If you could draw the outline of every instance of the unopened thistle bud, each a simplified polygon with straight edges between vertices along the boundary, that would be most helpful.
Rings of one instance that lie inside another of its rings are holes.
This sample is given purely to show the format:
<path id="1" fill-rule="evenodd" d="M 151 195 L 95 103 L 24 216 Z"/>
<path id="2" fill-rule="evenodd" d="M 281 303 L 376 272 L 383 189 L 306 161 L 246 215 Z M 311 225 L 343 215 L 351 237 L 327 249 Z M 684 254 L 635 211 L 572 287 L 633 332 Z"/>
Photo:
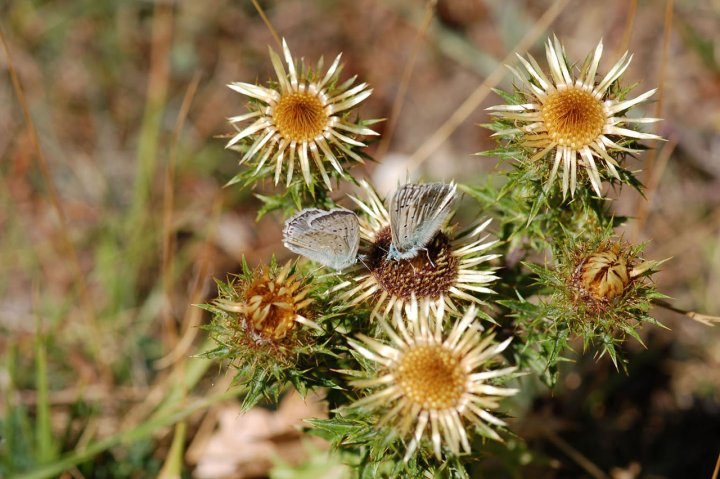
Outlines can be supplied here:
<path id="1" fill-rule="evenodd" d="M 595 252 L 583 260 L 578 271 L 579 276 L 577 284 L 582 289 L 591 297 L 596 300 L 611 300 L 622 295 L 632 279 L 630 273 L 627 256 L 621 252 L 620 243 L 616 243 L 608 250 Z"/>
<path id="2" fill-rule="evenodd" d="M 573 333 L 583 337 L 586 345 L 592 343 L 601 344 L 617 365 L 616 346 L 630 336 L 640 340 L 637 330 L 642 323 L 660 324 L 648 314 L 653 300 L 662 297 L 655 289 L 650 277 L 661 261 L 646 261 L 641 258 L 642 245 L 635 246 L 613 238 L 579 245 L 558 255 L 558 268 L 543 279 L 558 287 L 548 303 L 549 313 L 558 324 L 566 325 Z"/>
<path id="3" fill-rule="evenodd" d="M 653 261 L 644 261 L 638 257 L 639 251 L 619 241 L 603 243 L 595 249 L 589 251 L 582 249 L 575 252 L 573 256 L 574 271 L 570 279 L 571 289 L 576 301 L 583 301 L 593 309 L 598 311 L 602 311 L 621 301 L 627 292 L 631 291 L 635 282 L 645 280 L 641 277 L 660 263 Z"/>

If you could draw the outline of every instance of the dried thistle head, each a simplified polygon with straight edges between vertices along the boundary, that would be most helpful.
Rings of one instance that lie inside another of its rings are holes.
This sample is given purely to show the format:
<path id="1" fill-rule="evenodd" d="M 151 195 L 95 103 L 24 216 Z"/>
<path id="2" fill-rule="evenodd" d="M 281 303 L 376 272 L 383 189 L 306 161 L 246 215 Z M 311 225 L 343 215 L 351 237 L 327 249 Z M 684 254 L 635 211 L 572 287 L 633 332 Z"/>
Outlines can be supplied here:
<path id="1" fill-rule="evenodd" d="M 378 231 L 374 242 L 370 244 L 368 257 L 366 263 L 378 285 L 391 296 L 407 302 L 414 295 L 420 298 L 427 298 L 436 301 L 452 287 L 457 278 L 460 260 L 454 255 L 450 238 L 442 231 L 438 232 L 423 252 L 408 260 L 388 261 L 387 257 L 391 242 L 391 234 L 389 226 Z"/>
<path id="2" fill-rule="evenodd" d="M 322 315 L 322 306 L 317 304 L 317 292 L 310 278 L 296 271 L 293 261 L 279 267 L 274 260 L 267 266 L 261 266 L 253 270 L 243 263 L 243 272 L 228 282 L 217 281 L 220 296 L 211 303 L 200 306 L 214 314 L 211 323 L 206 327 L 218 346 L 205 354 L 208 358 L 225 359 L 236 371 L 235 382 L 249 385 L 242 407 L 248 408 L 257 403 L 262 396 L 275 401 L 290 382 L 303 396 L 309 389 L 329 381 L 312 367 L 318 362 L 318 356 L 329 353 L 318 338 L 324 331 L 316 322 Z"/>
<path id="3" fill-rule="evenodd" d="M 310 287 L 301 275 L 291 272 L 294 263 L 288 262 L 281 268 L 260 267 L 254 271 L 249 279 L 233 284 L 233 297 L 222 297 L 215 300 L 215 305 L 226 312 L 231 313 L 229 326 L 238 333 L 239 339 L 252 344 L 279 347 L 285 342 L 292 340 L 292 333 L 299 324 L 320 328 L 306 317 L 312 314 L 309 308 L 314 301 L 309 297 Z"/>
<path id="4" fill-rule="evenodd" d="M 273 262 L 268 266 L 261 266 L 253 270 L 243 264 L 243 273 L 227 283 L 218 281 L 219 297 L 204 307 L 213 314 L 213 320 L 207 328 L 219 347 L 205 354 L 209 357 L 224 359 L 237 369 L 236 382 L 253 384 L 244 401 L 244 407 L 251 407 L 263 396 L 276 399 L 289 381 L 302 393 L 324 380 L 316 376 L 310 365 L 317 362 L 317 355 L 327 352 L 319 343 L 317 335 L 324 330 L 314 321 L 322 314 L 310 279 L 297 272 L 293 261 L 280 266 Z"/>

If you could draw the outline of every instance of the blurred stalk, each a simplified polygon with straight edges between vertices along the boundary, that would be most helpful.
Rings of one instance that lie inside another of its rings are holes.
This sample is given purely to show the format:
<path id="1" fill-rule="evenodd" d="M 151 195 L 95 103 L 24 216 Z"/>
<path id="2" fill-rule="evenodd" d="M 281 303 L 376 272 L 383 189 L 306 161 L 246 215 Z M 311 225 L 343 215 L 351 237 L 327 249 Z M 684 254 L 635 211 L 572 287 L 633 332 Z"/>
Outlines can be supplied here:
<path id="1" fill-rule="evenodd" d="M 378 7 L 386 8 L 402 18 L 415 28 L 417 24 L 421 24 L 421 29 L 426 28 L 426 32 L 418 31 L 418 35 L 425 36 L 431 25 L 433 33 L 428 43 L 439 50 L 443 55 L 481 76 L 486 76 L 492 73 L 500 63 L 494 58 L 475 44 L 466 34 L 460 33 L 446 26 L 442 22 L 434 21 L 431 15 L 427 29 L 423 24 L 427 16 L 427 7 L 422 17 L 418 9 L 407 9 L 405 2 L 395 0 L 390 2 L 378 2 Z M 524 23 L 517 29 L 523 32 L 532 27 L 532 23 L 525 25 L 523 19 L 518 20 L 519 11 L 515 10 L 515 23 L 519 21 Z"/>
<path id="2" fill-rule="evenodd" d="M 437 0 L 427 0 L 424 15 L 420 26 L 415 37 L 410 55 L 405 65 L 400 83 L 397 91 L 388 122 L 377 149 L 376 157 L 379 161 L 383 160 L 388 150 L 397 125 L 399 116 L 406 98 L 408 88 L 415 66 L 420 47 L 434 16 L 437 3 Z"/>
<path id="3" fill-rule="evenodd" d="M 256 0 L 252 0 L 253 5 L 273 37 L 279 49 L 282 50 L 282 44 L 279 36 L 276 30 L 266 15 L 263 9 Z"/>
<path id="4" fill-rule="evenodd" d="M 37 395 L 35 432 L 37 449 L 37 458 L 39 463 L 45 463 L 53 460 L 56 456 L 54 445 L 50 413 L 50 409 L 48 389 L 46 339 L 42 331 L 40 318 L 36 318 L 37 325 L 35 337 L 36 371 L 35 378 Z"/>
<path id="5" fill-rule="evenodd" d="M 170 66 L 169 58 L 172 44 L 173 22 L 173 4 L 160 1 L 155 3 L 152 24 L 152 41 L 145 108 L 140 128 L 135 181 L 132 203 L 126 222 L 126 235 L 129 239 L 128 250 L 125 260 L 130 263 L 127 271 L 139 272 L 143 270 L 142 265 L 150 255 L 157 255 L 154 246 L 159 239 L 150 220 L 152 214 L 151 201 L 156 170 L 156 166 L 162 130 L 162 120 L 167 99 L 169 86 Z M 135 285 L 131 284 L 133 291 Z"/>
<path id="6" fill-rule="evenodd" d="M 10 340 L 9 345 L 5 353 L 5 362 L 8 380 L 7 390 L 3 391 L 5 415 L 3 420 L 2 437 L 3 442 L 0 451 L 0 457 L 9 467 L 11 471 L 16 467 L 21 466 L 26 456 L 33 457 L 32 430 L 28 416 L 22 404 L 15 404 L 16 386 L 18 350 L 17 341 Z"/>
<path id="7" fill-rule="evenodd" d="M 663 25 L 662 48 L 662 54 L 658 74 L 658 84 L 655 107 L 654 117 L 658 118 L 662 118 L 662 114 L 665 94 L 665 82 L 669 51 L 669 42 L 672 29 L 674 4 L 673 0 L 666 0 L 665 7 L 665 13 Z M 636 226 L 634 230 L 634 236 L 637 238 L 644 228 L 651 204 L 644 197 L 639 197 L 637 201 L 636 212 L 635 216 L 636 220 Z M 648 185 L 655 173 L 654 171 L 657 152 L 657 148 L 651 148 L 645 159 L 645 165 L 642 184 Z M 657 133 L 657 124 L 648 131 L 653 133 Z M 645 194 L 651 194 L 653 191 L 646 191 Z"/>
<path id="8" fill-rule="evenodd" d="M 626 18 L 626 24 L 622 39 L 616 49 L 615 56 L 617 57 L 621 56 L 624 52 L 629 50 L 629 48 L 633 31 L 634 22 L 637 12 L 637 0 L 631 0 L 628 4 L 627 0 L 620 0 L 620 6 L 628 5 L 628 11 Z"/>
<path id="9" fill-rule="evenodd" d="M 126 414 L 123 423 L 125 429 L 131 429 L 142 423 L 149 417 L 157 416 L 173 408 L 187 397 L 185 392 L 192 389 L 202 378 L 208 369 L 214 362 L 210 360 L 196 360 L 189 361 L 181 367 L 179 362 L 169 375 L 155 383 L 146 396 L 145 401 Z M 216 343 L 207 337 L 199 347 L 195 357 L 200 356 L 216 347 Z"/>
<path id="10" fill-rule="evenodd" d="M 164 399 L 155 412 L 156 414 L 172 408 L 186 397 L 186 392 L 194 387 L 202 378 L 210 366 L 216 363 L 211 360 L 201 358 L 202 355 L 217 347 L 216 342 L 207 336 L 204 341 L 197 349 L 194 361 L 183 362 L 181 366 L 177 366 L 174 371 L 178 378 L 169 392 L 164 395 Z"/>
<path id="11" fill-rule="evenodd" d="M 533 26 L 513 48 L 487 78 L 482 82 L 438 129 L 424 141 L 416 151 L 406 160 L 405 169 L 409 172 L 413 172 L 421 166 L 450 136 L 478 107 L 487 96 L 502 80 L 505 75 L 504 65 L 514 62 L 516 52 L 524 52 L 539 38 L 563 11 L 569 0 L 555 0 Z"/>
<path id="12" fill-rule="evenodd" d="M 196 72 L 185 93 L 173 132 L 169 155 L 165 171 L 164 186 L 163 210 L 162 249 L 162 269 L 164 302 L 163 307 L 163 342 L 166 353 L 176 347 L 178 339 L 176 323 L 172 308 L 173 272 L 174 246 L 173 214 L 174 206 L 174 184 L 178 144 L 190 106 L 197 90 L 200 78 L 199 72 Z"/>
<path id="13" fill-rule="evenodd" d="M 185 421 L 182 421 L 175 426 L 175 432 L 170 450 L 167 455 L 166 461 L 158 475 L 158 479 L 173 479 L 180 478 L 182 470 L 184 451 L 184 446 L 186 435 L 187 425 Z"/>
<path id="14" fill-rule="evenodd" d="M 145 110 L 140 128 L 135 186 L 131 212 L 129 220 L 131 225 L 136 226 L 144 221 L 147 215 L 147 207 L 151 195 L 162 123 L 162 117 L 168 93 L 170 67 L 169 58 L 172 41 L 173 17 L 172 5 L 165 2 L 156 2 L 154 10 L 152 25 L 152 42 L 146 99 Z"/>

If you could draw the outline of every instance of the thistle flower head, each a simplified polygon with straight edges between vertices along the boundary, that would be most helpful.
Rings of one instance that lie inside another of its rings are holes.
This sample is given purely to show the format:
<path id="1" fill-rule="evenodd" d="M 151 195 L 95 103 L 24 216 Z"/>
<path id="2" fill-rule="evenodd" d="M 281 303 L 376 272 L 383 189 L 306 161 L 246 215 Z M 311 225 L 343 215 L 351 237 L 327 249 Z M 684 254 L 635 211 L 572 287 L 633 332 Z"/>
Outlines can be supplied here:
<path id="1" fill-rule="evenodd" d="M 539 282 L 554 292 L 538 308 L 537 316 L 547 319 L 555 337 L 564 338 L 582 336 L 585 348 L 592 344 L 598 346 L 601 355 L 607 353 L 617 367 L 619 353 L 618 346 L 630 337 L 642 342 L 638 332 L 641 325 L 645 323 L 660 325 L 649 313 L 653 300 L 665 297 L 655 289 L 650 277 L 662 262 L 641 259 L 642 245 L 632 245 L 611 236 L 611 230 L 596 239 L 580 242 L 569 240 L 568 246 L 556 251 L 557 265 L 554 270 L 534 266 L 533 270 L 539 277 Z"/>
<path id="2" fill-rule="evenodd" d="M 319 328 L 316 324 L 304 316 L 313 301 L 308 295 L 310 288 L 299 274 L 290 274 L 293 263 L 289 262 L 279 269 L 258 268 L 249 280 L 234 284 L 235 292 L 234 297 L 217 299 L 215 303 L 218 307 L 228 312 L 235 313 L 236 328 L 244 333 L 244 337 L 258 344 L 272 344 L 281 343 L 298 324 L 304 324 L 312 327 Z"/>
<path id="3" fill-rule="evenodd" d="M 385 411 L 379 424 L 395 426 L 403 436 L 411 436 L 405 456 L 405 461 L 410 459 L 424 437 L 430 438 L 436 456 L 440 459 L 442 445 L 456 455 L 462 450 L 469 453 L 471 449 L 466 428 L 474 425 L 484 436 L 497 440 L 502 439 L 490 426 L 505 426 L 504 422 L 488 411 L 498 408 L 500 398 L 514 395 L 518 390 L 498 387 L 488 383 L 492 380 L 512 374 L 516 368 L 491 369 L 487 366 L 510 344 L 510 339 L 496 345 L 493 335 L 483 337 L 478 331 L 479 325 L 475 323 L 476 309 L 472 305 L 460 320 L 456 322 L 447 336 L 443 334 L 444 314 L 442 306 L 433 313 L 427 308 L 418 307 L 418 303 L 413 299 L 405 310 L 398 305 L 393 309 L 392 324 L 383 318 L 379 323 L 390 339 L 390 345 L 361 335 L 359 341 L 349 340 L 352 347 L 365 358 L 377 365 L 377 376 L 370 379 L 353 381 L 354 386 L 379 389 L 375 392 L 359 400 L 354 406 Z"/>
<path id="4" fill-rule="evenodd" d="M 622 251 L 619 243 L 615 243 L 608 249 L 598 251 L 583 259 L 578 272 L 577 285 L 590 297 L 599 301 L 605 300 L 610 301 L 624 293 L 631 280 L 628 258 Z"/>
<path id="5" fill-rule="evenodd" d="M 500 105 L 489 108 L 503 125 L 495 134 L 511 144 L 529 152 L 529 163 L 547 159 L 547 167 L 551 166 L 547 184 L 551 185 L 558 173 L 562 170 L 562 191 L 565 198 L 569 190 L 573 196 L 577 187 L 578 165 L 585 171 L 596 194 L 602 196 L 600 167 L 604 165 L 609 175 L 620 180 L 618 159 L 627 153 L 640 152 L 634 145 L 638 139 L 662 139 L 655 135 L 636 131 L 632 125 L 656 122 L 657 118 L 632 118 L 625 116 L 628 110 L 649 98 L 656 90 L 651 90 L 633 99 L 624 99 L 625 93 L 617 87 L 618 81 L 631 62 L 632 56 L 627 53 L 598 81 L 596 75 L 603 49 L 602 41 L 597 46 L 593 54 L 588 56 L 577 73 L 567 59 L 563 48 L 556 37 L 546 43 L 546 53 L 550 74 L 546 75 L 532 56 L 518 57 L 527 74 L 511 68 L 525 88 L 520 94 L 516 104 Z"/>
<path id="6" fill-rule="evenodd" d="M 276 399 L 289 380 L 301 392 L 321 381 L 313 375 L 308 365 L 317 361 L 317 355 L 325 352 L 318 344 L 311 330 L 324 331 L 313 319 L 318 315 L 316 302 L 310 280 L 294 270 L 295 266 L 291 261 L 280 267 L 274 261 L 268 266 L 262 266 L 252 270 L 243 263 L 243 273 L 228 283 L 218 281 L 219 297 L 204 307 L 214 315 L 208 329 L 219 347 L 206 354 L 210 357 L 227 359 L 238 371 L 237 380 L 243 383 L 253 383 L 244 400 L 244 407 L 251 407 L 263 396 Z"/>
<path id="7" fill-rule="evenodd" d="M 624 296 L 633 290 L 634 283 L 638 281 L 642 282 L 647 273 L 652 271 L 659 263 L 655 261 L 644 261 L 638 256 L 639 251 L 618 240 L 605 241 L 594 247 L 580 247 L 573 252 L 571 258 L 573 270 L 568 279 L 570 286 L 570 291 L 574 301 L 583 303 L 584 307 L 593 313 L 601 314 L 619 305 L 624 300 Z"/>
<path id="8" fill-rule="evenodd" d="M 252 164 L 255 169 L 253 175 L 258 175 L 268 161 L 275 162 L 274 183 L 278 184 L 284 168 L 287 186 L 291 183 L 296 162 L 298 161 L 305 185 L 313 183 L 312 162 L 328 188 L 332 190 L 327 163 L 340 175 L 344 174 L 343 165 L 347 160 L 364 161 L 355 149 L 366 145 L 357 140 L 357 136 L 378 134 L 361 123 L 349 119 L 351 111 L 372 93 L 365 82 L 354 86 L 354 77 L 341 84 L 336 84 L 341 68 L 339 54 L 325 74 L 321 74 L 322 60 L 316 70 L 308 69 L 303 62 L 294 60 L 287 45 L 283 39 L 283 54 L 287 69 L 278 55 L 270 47 L 270 58 L 277 76 L 277 83 L 266 87 L 249 83 L 236 82 L 227 85 L 232 89 L 254 100 L 249 113 L 231 117 L 229 122 L 238 130 L 226 146 L 244 152 L 239 164 Z M 250 120 L 254 122 L 243 127 L 238 125 Z"/>
<path id="9" fill-rule="evenodd" d="M 472 293 L 493 294 L 488 285 L 496 279 L 491 268 L 480 268 L 482 264 L 498 257 L 500 255 L 484 253 L 497 242 L 488 240 L 488 234 L 482 234 L 490 221 L 486 221 L 470 231 L 455 235 L 449 227 L 439 231 L 422 252 L 410 259 L 388 260 L 391 238 L 389 214 L 384 204 L 367 182 L 361 181 L 367 200 L 352 198 L 364 214 L 360 216 L 361 248 L 365 257 L 364 263 L 355 276 L 335 288 L 344 291 L 340 298 L 352 306 L 367 301 L 374 304 L 372 315 L 389 314 L 395 305 L 406 306 L 414 296 L 421 305 L 429 305 L 436 309 L 442 302 L 452 313 L 459 314 L 458 301 L 471 303 L 484 304 Z"/>

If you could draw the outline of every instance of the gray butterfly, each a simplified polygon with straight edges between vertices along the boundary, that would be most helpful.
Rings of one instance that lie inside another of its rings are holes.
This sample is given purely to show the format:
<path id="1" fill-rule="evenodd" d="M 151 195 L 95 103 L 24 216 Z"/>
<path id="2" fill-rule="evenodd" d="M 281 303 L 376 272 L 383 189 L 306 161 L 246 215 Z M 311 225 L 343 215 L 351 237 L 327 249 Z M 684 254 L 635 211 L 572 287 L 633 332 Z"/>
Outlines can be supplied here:
<path id="1" fill-rule="evenodd" d="M 356 263 L 359 244 L 359 225 L 357 215 L 351 211 L 340 208 L 328 211 L 314 208 L 302 210 L 286 221 L 283 230 L 283 238 L 285 247 L 291 251 L 304 256 L 309 259 L 336 270 L 342 270 Z"/>
<path id="2" fill-rule="evenodd" d="M 430 242 L 451 213 L 452 206 L 456 197 L 456 184 L 432 183 L 430 184 L 405 184 L 398 189 L 392 198 L 390 206 L 390 223 L 392 239 L 388 254 L 388 259 L 411 259 Z"/>

